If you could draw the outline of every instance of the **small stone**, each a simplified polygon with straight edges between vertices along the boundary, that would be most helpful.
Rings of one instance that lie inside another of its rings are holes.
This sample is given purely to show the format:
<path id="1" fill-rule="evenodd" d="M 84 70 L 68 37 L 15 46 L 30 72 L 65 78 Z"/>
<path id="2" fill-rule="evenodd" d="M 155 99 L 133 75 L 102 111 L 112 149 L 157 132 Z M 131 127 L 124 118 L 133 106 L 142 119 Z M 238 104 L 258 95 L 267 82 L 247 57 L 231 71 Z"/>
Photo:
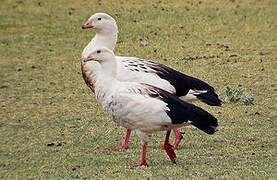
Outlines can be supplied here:
<path id="1" fill-rule="evenodd" d="M 143 46 L 147 46 L 148 45 L 147 41 L 141 39 L 140 41 L 140 45 Z"/>
<path id="2" fill-rule="evenodd" d="M 235 54 L 233 54 L 228 57 L 237 57 L 237 55 Z"/>
<path id="3" fill-rule="evenodd" d="M 78 170 L 76 169 L 80 169 L 80 166 L 78 165 L 74 167 L 73 166 L 72 171 Z"/>
<path id="4" fill-rule="evenodd" d="M 50 143 L 46 145 L 49 147 L 54 146 L 54 143 Z"/>
<path id="5" fill-rule="evenodd" d="M 264 52 L 260 52 L 259 55 L 265 55 L 265 53 Z"/>
<path id="6" fill-rule="evenodd" d="M 6 85 L 0 85 L 0 89 L 3 89 L 9 87 Z"/>

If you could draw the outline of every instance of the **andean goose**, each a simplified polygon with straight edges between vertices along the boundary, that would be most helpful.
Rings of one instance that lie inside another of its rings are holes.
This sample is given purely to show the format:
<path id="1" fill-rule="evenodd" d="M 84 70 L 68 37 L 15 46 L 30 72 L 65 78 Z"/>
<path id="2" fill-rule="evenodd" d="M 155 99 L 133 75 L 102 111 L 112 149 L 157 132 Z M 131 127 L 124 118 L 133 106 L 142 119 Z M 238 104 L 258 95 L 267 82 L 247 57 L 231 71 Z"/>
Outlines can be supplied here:
<path id="1" fill-rule="evenodd" d="M 198 79 L 185 75 L 166 66 L 155 62 L 134 57 L 128 57 L 116 56 L 118 74 L 117 72 L 117 78 L 121 81 L 127 81 L 145 83 L 155 86 L 174 94 L 186 101 L 200 100 L 205 103 L 214 106 L 220 106 L 221 102 L 213 87 Z M 90 17 L 86 23 L 82 27 L 82 29 L 92 28 L 96 33 L 95 37 L 91 41 L 84 49 L 82 53 L 82 58 L 87 59 L 93 48 L 97 46 L 107 47 L 109 49 L 113 51 L 116 45 L 118 34 L 118 30 L 116 22 L 112 17 L 104 13 L 96 13 Z M 89 82 L 87 70 L 82 62 L 82 71 L 83 77 L 87 85 L 94 91 L 94 86 L 93 81 Z M 123 149 L 128 148 L 128 142 L 131 131 L 128 129 L 122 145 L 119 149 Z M 176 149 L 182 137 L 182 133 L 176 129 L 174 132 L 176 136 L 174 147 Z"/>
<path id="2" fill-rule="evenodd" d="M 213 134 L 218 126 L 217 119 L 204 110 L 194 105 L 188 103 L 180 99 L 176 96 L 168 92 L 153 86 L 142 83 L 134 82 L 126 82 L 118 80 L 117 71 L 118 71 L 116 58 L 113 52 L 105 47 L 101 48 L 99 47 L 92 51 L 87 59 L 83 60 L 85 66 L 88 74 L 88 78 L 95 79 L 94 84 L 94 88 L 97 101 L 103 108 L 108 116 L 119 125 L 136 132 L 142 143 L 142 156 L 141 163 L 135 166 L 142 167 L 147 166 L 146 157 L 146 151 L 148 140 L 148 135 L 157 131 L 167 131 L 164 146 L 166 152 L 172 162 L 176 164 L 176 155 L 172 147 L 169 143 L 169 137 L 171 129 L 178 128 L 185 125 L 192 125 L 208 134 Z M 99 64 L 96 65 L 97 61 Z"/>

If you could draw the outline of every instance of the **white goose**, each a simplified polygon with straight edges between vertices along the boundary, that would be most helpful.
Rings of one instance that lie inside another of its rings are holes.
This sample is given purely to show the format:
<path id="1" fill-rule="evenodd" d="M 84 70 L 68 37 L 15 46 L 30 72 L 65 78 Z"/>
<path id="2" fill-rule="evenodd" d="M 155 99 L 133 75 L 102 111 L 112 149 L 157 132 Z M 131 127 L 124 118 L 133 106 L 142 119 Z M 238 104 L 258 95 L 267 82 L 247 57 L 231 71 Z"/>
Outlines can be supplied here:
<path id="1" fill-rule="evenodd" d="M 220 106 L 221 102 L 213 87 L 198 79 L 185 75 L 166 66 L 155 62 L 134 57 L 128 57 L 116 56 L 117 66 L 117 78 L 121 81 L 129 81 L 133 82 L 146 83 L 160 88 L 176 95 L 187 101 L 200 100 L 205 103 L 214 106 Z M 97 46 L 107 47 L 109 49 L 113 51 L 116 45 L 118 34 L 118 30 L 116 22 L 112 17 L 104 13 L 96 13 L 90 17 L 86 23 L 82 27 L 82 29 L 92 28 L 96 33 L 95 37 L 91 41 L 84 49 L 82 55 L 82 59 L 87 59 L 93 48 Z M 86 67 L 82 63 L 82 71 L 83 77 L 88 86 L 94 91 L 94 86 L 93 81 L 89 80 Z M 182 137 L 182 133 L 176 129 L 174 131 L 176 138 L 173 148 L 176 149 Z M 128 143 L 131 131 L 128 129 L 122 146 L 116 149 L 124 149 L 128 148 Z"/>
<path id="2" fill-rule="evenodd" d="M 176 96 L 168 92 L 153 86 L 142 83 L 132 82 L 124 82 L 119 80 L 117 75 L 118 71 L 116 58 L 113 52 L 106 48 L 97 48 L 90 53 L 89 58 L 83 60 L 83 63 L 86 68 L 89 75 L 88 78 L 95 79 L 94 83 L 94 87 L 97 101 L 103 108 L 109 117 L 119 125 L 136 132 L 142 143 L 142 154 L 141 163 L 135 166 L 142 167 L 147 166 L 146 157 L 146 151 L 148 140 L 148 135 L 157 131 L 167 131 L 167 132 L 164 144 L 164 149 L 172 162 L 176 164 L 176 155 L 172 147 L 169 143 L 169 137 L 171 129 L 178 128 L 185 125 L 192 125 L 208 134 L 213 134 L 218 126 L 217 119 L 204 110 L 196 106 L 183 101 Z"/>

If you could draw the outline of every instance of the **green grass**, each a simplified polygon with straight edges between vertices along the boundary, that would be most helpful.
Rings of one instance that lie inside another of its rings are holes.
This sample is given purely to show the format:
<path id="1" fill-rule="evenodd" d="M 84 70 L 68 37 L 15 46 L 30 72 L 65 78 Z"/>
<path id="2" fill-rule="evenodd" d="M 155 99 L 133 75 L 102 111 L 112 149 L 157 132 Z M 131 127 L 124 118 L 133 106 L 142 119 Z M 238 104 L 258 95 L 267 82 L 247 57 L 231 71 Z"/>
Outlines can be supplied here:
<path id="1" fill-rule="evenodd" d="M 276 178 L 276 92 L 277 40 L 276 1 L 272 0 L 201 1 L 197 0 L 171 2 L 166 0 L 144 1 L 139 0 L 133 1 L 122 0 L 106 1 L 81 1 L 62 1 L 2 0 L 0 4 L 0 147 L 0 179 L 34 179 L 43 178 L 68 179 L 113 178 L 117 177 L 138 179 L 143 178 L 155 179 L 182 178 L 187 177 L 194 178 L 261 179 Z M 221 108 L 208 106 L 199 102 L 195 103 L 217 116 L 221 129 L 214 136 L 209 136 L 192 127 L 182 128 L 186 133 L 184 139 L 176 152 L 177 156 L 177 165 L 172 165 L 162 148 L 165 132 L 159 132 L 150 138 L 147 160 L 150 165 L 146 170 L 126 168 L 127 165 L 135 164 L 140 162 L 141 146 L 138 138 L 133 134 L 131 138 L 130 149 L 124 152 L 115 152 L 105 151 L 103 147 L 114 147 L 120 145 L 126 129 L 117 127 L 103 112 L 81 77 L 80 68 L 80 58 L 82 50 L 94 35 L 92 30 L 81 31 L 81 25 L 95 12 L 107 12 L 117 20 L 119 27 L 119 42 L 116 49 L 116 55 L 136 56 L 157 61 L 187 74 L 203 80 L 214 86 L 221 98 L 225 99 L 225 87 L 229 85 L 234 88 L 243 88 L 248 95 L 257 94 L 253 105 L 246 106 L 241 103 L 225 103 Z M 147 40 L 148 46 L 144 47 L 140 46 L 139 39 Z"/>

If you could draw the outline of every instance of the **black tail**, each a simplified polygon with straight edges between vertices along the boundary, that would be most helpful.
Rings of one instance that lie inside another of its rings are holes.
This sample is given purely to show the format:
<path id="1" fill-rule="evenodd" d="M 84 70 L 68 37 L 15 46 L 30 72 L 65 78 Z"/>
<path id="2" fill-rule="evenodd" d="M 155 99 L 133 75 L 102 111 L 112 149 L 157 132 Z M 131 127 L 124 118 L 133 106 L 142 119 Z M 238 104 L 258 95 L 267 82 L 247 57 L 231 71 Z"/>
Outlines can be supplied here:
<path id="1" fill-rule="evenodd" d="M 179 99 L 178 103 L 170 101 L 167 102 L 167 106 L 169 109 L 167 113 L 171 119 L 173 124 L 181 124 L 187 122 L 188 122 L 194 126 L 208 134 L 213 134 L 216 132 L 216 128 L 218 125 L 217 119 L 209 113 L 201 108 L 183 101 Z"/>
<path id="2" fill-rule="evenodd" d="M 218 95 L 213 91 L 209 91 L 205 93 L 195 94 L 194 94 L 198 99 L 207 104 L 211 106 L 221 106 L 222 102 L 218 97 Z"/>
<path id="3" fill-rule="evenodd" d="M 167 104 L 167 108 L 166 112 L 169 117 L 170 117 L 172 125 L 173 124 L 182 124 L 188 122 L 192 124 L 194 126 L 208 134 L 214 134 L 218 125 L 217 119 L 212 115 L 206 111 L 201 108 L 194 105 L 186 102 L 182 100 L 176 96 L 168 92 L 158 88 L 150 85 L 144 84 L 148 89 L 148 95 L 152 97 L 158 98 L 165 102 Z"/>
<path id="4" fill-rule="evenodd" d="M 216 128 L 218 125 L 217 119 L 209 113 L 201 108 L 198 107 L 193 105 L 194 106 L 191 110 L 190 117 L 189 116 L 189 121 L 191 121 L 191 124 L 201 130 L 208 134 L 213 134 L 216 132 Z"/>

